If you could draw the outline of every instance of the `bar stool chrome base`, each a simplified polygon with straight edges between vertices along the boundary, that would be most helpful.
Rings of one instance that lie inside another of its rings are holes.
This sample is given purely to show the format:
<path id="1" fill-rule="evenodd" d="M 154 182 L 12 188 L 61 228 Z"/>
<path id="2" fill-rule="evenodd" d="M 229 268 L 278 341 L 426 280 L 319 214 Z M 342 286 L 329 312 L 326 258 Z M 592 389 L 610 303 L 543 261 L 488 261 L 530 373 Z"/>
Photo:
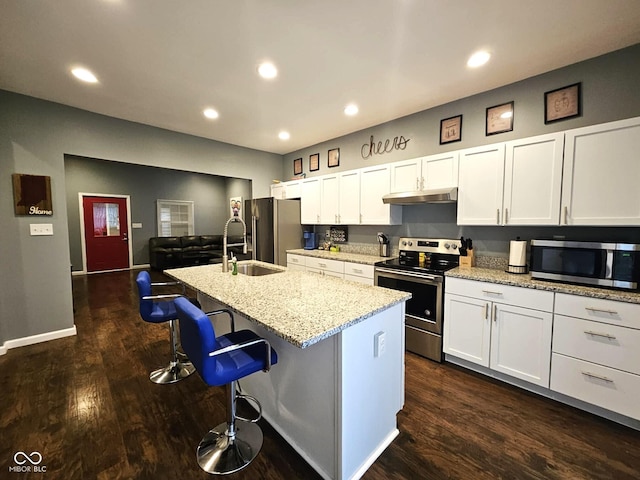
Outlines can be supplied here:
<path id="1" fill-rule="evenodd" d="M 151 381 L 157 384 L 170 384 L 175 383 L 189 376 L 195 372 L 195 367 L 189 362 L 171 362 L 169 366 L 151 372 L 149 377 Z"/>
<path id="2" fill-rule="evenodd" d="M 229 432 L 229 424 L 225 422 L 207 433 L 200 443 L 197 449 L 197 460 L 200 467 L 208 473 L 222 475 L 231 474 L 245 468 L 258 454 L 263 444 L 263 435 L 259 426 L 254 423 L 242 421 L 238 419 L 235 423 L 235 437 L 230 437 Z"/>

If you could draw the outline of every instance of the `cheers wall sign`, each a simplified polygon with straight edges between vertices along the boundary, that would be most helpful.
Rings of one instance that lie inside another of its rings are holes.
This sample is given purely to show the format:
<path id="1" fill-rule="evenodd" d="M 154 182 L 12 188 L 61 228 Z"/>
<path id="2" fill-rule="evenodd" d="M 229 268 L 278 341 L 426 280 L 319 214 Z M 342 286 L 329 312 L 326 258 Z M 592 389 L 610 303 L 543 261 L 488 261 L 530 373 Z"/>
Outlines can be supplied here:
<path id="1" fill-rule="evenodd" d="M 372 134 L 369 142 L 362 145 L 361 150 L 361 156 L 365 159 L 370 157 L 376 154 L 380 155 L 381 154 L 389 153 L 395 150 L 404 150 L 410 140 L 402 136 L 397 136 L 392 139 L 388 139 L 376 142 Z"/>
<path id="2" fill-rule="evenodd" d="M 15 214 L 18 215 L 49 216 L 53 215 L 51 192 L 51 184 L 49 176 L 44 176 L 20 174 L 12 174 L 14 198 Z"/>

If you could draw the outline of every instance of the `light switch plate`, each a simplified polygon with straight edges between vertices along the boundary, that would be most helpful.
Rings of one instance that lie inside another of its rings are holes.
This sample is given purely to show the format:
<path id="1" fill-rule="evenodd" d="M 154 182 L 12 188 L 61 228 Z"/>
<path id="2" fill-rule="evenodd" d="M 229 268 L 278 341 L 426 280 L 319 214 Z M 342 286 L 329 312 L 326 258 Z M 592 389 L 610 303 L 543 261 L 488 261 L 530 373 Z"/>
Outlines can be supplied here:
<path id="1" fill-rule="evenodd" d="M 53 224 L 37 223 L 39 224 L 30 224 L 30 236 L 48 236 L 53 235 Z"/>
<path id="2" fill-rule="evenodd" d="M 143 227 L 142 223 L 139 223 L 136 222 L 132 223 L 132 228 L 137 229 L 141 229 Z"/>

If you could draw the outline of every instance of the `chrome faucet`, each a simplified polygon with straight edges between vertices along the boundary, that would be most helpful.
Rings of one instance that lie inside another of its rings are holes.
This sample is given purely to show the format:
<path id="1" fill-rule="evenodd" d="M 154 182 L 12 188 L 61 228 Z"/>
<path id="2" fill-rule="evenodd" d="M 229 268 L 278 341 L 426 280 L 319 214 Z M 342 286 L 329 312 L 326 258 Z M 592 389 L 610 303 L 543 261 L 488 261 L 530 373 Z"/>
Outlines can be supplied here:
<path id="1" fill-rule="evenodd" d="M 246 225 L 242 218 L 238 216 L 231 216 L 227 221 L 224 227 L 223 238 L 223 255 L 222 272 L 229 272 L 228 257 L 228 246 L 243 246 L 243 254 L 247 254 L 247 246 L 246 229 Z M 242 223 L 243 227 L 243 242 L 241 243 L 227 244 L 228 227 L 231 222 L 238 222 Z"/>

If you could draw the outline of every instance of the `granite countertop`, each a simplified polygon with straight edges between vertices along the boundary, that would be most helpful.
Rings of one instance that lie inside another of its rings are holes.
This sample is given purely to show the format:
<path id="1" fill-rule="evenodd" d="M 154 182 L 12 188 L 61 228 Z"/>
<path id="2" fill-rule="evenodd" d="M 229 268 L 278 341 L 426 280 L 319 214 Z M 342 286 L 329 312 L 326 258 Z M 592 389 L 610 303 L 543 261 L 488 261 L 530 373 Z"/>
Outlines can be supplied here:
<path id="1" fill-rule="evenodd" d="M 324 250 L 316 250 L 295 249 L 291 250 L 287 250 L 287 253 L 325 259 L 331 259 L 346 262 L 373 265 L 378 262 L 388 260 L 390 257 L 381 257 L 377 255 L 370 255 L 357 253 L 337 252 L 332 252 Z"/>
<path id="2" fill-rule="evenodd" d="M 487 282 L 549 291 L 568 294 L 640 304 L 640 292 L 634 291 L 629 291 L 574 285 L 560 282 L 556 282 L 532 279 L 530 274 L 516 274 L 508 273 L 502 270 L 476 267 L 470 268 L 457 267 L 444 273 L 446 276 Z"/>
<path id="3" fill-rule="evenodd" d="M 296 346 L 302 348 L 308 347 L 411 297 L 409 293 L 347 281 L 338 278 L 291 270 L 280 266 L 257 261 L 244 261 L 237 264 L 255 264 L 282 271 L 280 273 L 262 276 L 234 275 L 222 272 L 221 264 L 169 269 L 164 272 L 175 279 L 210 297 Z"/>

